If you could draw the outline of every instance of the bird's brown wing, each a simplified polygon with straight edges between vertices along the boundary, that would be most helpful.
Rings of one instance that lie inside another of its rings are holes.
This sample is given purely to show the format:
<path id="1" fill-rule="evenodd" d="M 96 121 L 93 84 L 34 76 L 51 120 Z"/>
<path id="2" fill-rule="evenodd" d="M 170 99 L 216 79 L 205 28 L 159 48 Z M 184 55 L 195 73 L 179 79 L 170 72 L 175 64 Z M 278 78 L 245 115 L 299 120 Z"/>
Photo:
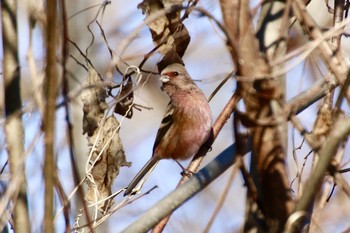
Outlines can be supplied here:
<path id="1" fill-rule="evenodd" d="M 153 148 L 153 154 L 154 156 L 154 151 L 155 149 L 162 139 L 173 123 L 173 115 L 174 109 L 171 103 L 172 102 L 169 102 L 165 114 L 163 118 L 160 126 L 156 136 L 155 142 Z"/>

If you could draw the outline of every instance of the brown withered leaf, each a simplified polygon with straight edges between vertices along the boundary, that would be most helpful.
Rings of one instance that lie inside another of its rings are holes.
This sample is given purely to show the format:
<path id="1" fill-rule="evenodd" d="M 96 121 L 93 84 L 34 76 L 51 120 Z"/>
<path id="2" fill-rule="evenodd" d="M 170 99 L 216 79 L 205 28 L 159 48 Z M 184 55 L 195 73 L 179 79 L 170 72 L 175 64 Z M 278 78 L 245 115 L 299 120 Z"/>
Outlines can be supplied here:
<path id="1" fill-rule="evenodd" d="M 87 133 L 91 137 L 95 131 L 98 127 L 100 121 L 103 117 L 105 110 L 109 107 L 105 101 L 107 94 L 105 89 L 102 84 L 102 80 L 94 69 L 90 67 L 89 72 L 87 79 L 83 83 L 83 90 L 81 95 L 81 99 L 83 104 L 83 134 Z"/>
<path id="2" fill-rule="evenodd" d="M 133 82 L 130 75 L 126 76 L 128 77 L 124 77 L 124 82 L 120 85 L 118 95 L 117 93 L 116 99 L 117 101 L 114 112 L 130 119 L 133 115 L 133 111 L 132 107 L 134 102 L 133 83 Z"/>
<path id="3" fill-rule="evenodd" d="M 111 188 L 115 178 L 119 173 L 119 168 L 123 166 L 131 166 L 126 160 L 123 147 L 119 135 L 119 123 L 115 117 L 111 116 L 104 120 L 105 112 L 108 106 L 105 100 L 107 96 L 107 93 L 102 80 L 94 69 L 90 67 L 88 76 L 83 85 L 84 89 L 81 96 L 83 104 L 83 110 L 84 114 L 83 119 L 83 134 L 87 133 L 88 144 L 92 155 L 88 164 L 93 165 L 88 181 L 88 190 L 85 196 L 86 200 L 91 203 L 95 203 L 108 197 L 112 193 Z M 107 211 L 113 204 L 113 200 L 109 199 L 97 204 L 101 212 Z"/>
<path id="4" fill-rule="evenodd" d="M 173 29 L 169 30 L 172 32 L 172 38 L 174 41 L 174 47 L 177 54 L 181 57 L 183 56 L 190 42 L 190 38 L 189 33 L 186 27 L 181 23 L 178 24 L 170 25 Z"/>
<path id="5" fill-rule="evenodd" d="M 91 172 L 93 179 L 88 180 L 88 189 L 85 198 L 88 202 L 93 203 L 103 200 L 98 206 L 101 212 L 104 213 L 115 203 L 110 199 L 106 200 L 105 199 L 112 194 L 112 185 L 119 172 L 120 167 L 125 166 L 131 167 L 131 163 L 126 161 L 125 155 L 122 143 L 119 136 L 119 123 L 114 116 L 109 116 L 100 126 L 102 131 L 96 130 L 93 136 L 88 138 L 90 147 L 94 144 L 97 139 L 98 141 L 93 149 L 91 159 L 89 163 L 94 165 Z"/>
<path id="6" fill-rule="evenodd" d="M 170 64 L 177 63 L 184 65 L 185 65 L 182 59 L 181 58 L 175 51 L 171 50 L 162 58 L 162 60 L 156 64 L 160 73 L 165 67 L 166 67 Z"/>
<path id="7" fill-rule="evenodd" d="M 157 46 L 161 45 L 158 50 L 160 54 L 165 55 L 171 50 L 175 51 L 181 58 L 184 54 L 190 41 L 190 37 L 187 29 L 181 21 L 180 13 L 182 8 L 183 0 L 145 0 L 137 6 L 142 10 L 143 14 L 146 14 L 146 16 L 150 16 L 170 7 L 174 9 L 165 15 L 160 16 L 155 20 L 147 24 L 152 35 L 153 43 Z"/>
<path id="8" fill-rule="evenodd" d="M 330 107 L 325 104 L 323 104 L 318 111 L 317 117 L 313 127 L 312 134 L 319 140 L 324 140 L 326 136 L 328 136 L 329 133 L 334 123 L 334 112 Z"/>

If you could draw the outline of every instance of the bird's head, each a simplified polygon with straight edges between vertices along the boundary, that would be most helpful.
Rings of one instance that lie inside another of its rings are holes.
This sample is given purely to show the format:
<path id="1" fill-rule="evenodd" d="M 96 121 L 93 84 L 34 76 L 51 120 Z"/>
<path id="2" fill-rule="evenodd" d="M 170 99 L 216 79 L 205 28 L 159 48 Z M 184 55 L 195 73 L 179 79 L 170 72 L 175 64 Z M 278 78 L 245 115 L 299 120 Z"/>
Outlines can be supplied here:
<path id="1" fill-rule="evenodd" d="M 179 88 L 183 89 L 194 85 L 193 81 L 189 75 L 186 69 L 183 65 L 178 63 L 175 63 L 168 66 L 164 69 L 162 70 L 160 80 L 163 84 L 163 88 L 166 86 L 172 86 L 176 88 L 176 89 Z"/>

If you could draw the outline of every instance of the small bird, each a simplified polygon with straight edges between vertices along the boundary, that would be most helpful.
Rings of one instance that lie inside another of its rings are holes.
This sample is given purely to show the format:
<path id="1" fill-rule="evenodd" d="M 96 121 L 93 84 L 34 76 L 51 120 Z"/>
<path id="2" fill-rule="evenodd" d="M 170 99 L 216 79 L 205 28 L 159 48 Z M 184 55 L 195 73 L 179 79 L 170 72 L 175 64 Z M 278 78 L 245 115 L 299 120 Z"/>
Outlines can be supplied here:
<path id="1" fill-rule="evenodd" d="M 209 137 L 211 133 L 212 123 L 212 114 L 207 100 L 204 94 L 194 82 L 182 64 L 174 63 L 162 70 L 160 80 L 163 83 L 161 89 L 171 98 L 156 137 L 153 149 L 153 155 L 131 182 L 127 188 L 124 194 L 125 195 L 135 192 L 135 188 L 146 175 L 150 173 L 161 159 L 185 160 L 196 154 L 201 146 Z"/>

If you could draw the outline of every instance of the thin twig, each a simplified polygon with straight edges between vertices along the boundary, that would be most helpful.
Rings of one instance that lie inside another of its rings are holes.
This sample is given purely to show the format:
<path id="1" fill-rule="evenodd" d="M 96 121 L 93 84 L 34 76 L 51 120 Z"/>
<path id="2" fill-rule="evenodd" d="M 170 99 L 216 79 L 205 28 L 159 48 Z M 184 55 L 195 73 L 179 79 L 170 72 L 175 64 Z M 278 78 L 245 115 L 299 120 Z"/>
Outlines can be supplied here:
<path id="1" fill-rule="evenodd" d="M 78 188 L 79 197 L 82 203 L 87 223 L 90 223 L 91 219 L 84 196 L 84 192 L 81 186 L 78 185 L 80 178 L 75 157 L 74 139 L 73 134 L 73 129 L 72 124 L 70 118 L 70 111 L 68 101 L 64 101 L 65 116 L 67 127 L 67 131 L 69 154 L 73 176 L 74 186 L 77 186 Z M 62 74 L 62 92 L 64 99 L 68 98 L 69 85 L 67 71 L 67 61 L 69 52 L 68 39 L 69 37 L 67 21 L 65 0 L 60 0 L 61 8 L 61 21 L 63 26 L 62 37 L 62 63 L 61 63 L 63 71 Z M 65 206 L 67 199 L 65 195 L 65 200 L 63 200 L 63 207 Z M 93 231 L 91 224 L 89 224 L 89 228 L 92 233 Z M 67 223 L 65 223 L 69 225 L 69 218 Z"/>
<path id="2" fill-rule="evenodd" d="M 326 140 L 321 148 L 319 152 L 319 160 L 313 172 L 313 174 L 308 180 L 305 185 L 309 189 L 306 191 L 304 191 L 295 208 L 295 213 L 300 212 L 308 211 L 322 183 L 324 175 L 327 170 L 332 159 L 338 148 L 338 147 L 349 134 L 350 132 L 350 118 L 345 118 L 347 119 L 338 121 L 334 127 Z M 292 228 L 291 232 L 298 232 L 300 226 L 304 222 L 300 220 L 305 220 L 305 215 L 292 223 Z"/>
<path id="3" fill-rule="evenodd" d="M 232 170 L 225 186 L 225 187 L 221 193 L 221 195 L 218 199 L 216 206 L 213 213 L 206 226 L 203 232 L 204 233 L 209 233 L 210 229 L 212 226 L 214 222 L 228 195 L 229 191 L 229 190 L 231 187 L 238 169 L 237 168 L 241 166 L 236 162 L 231 168 Z"/>

